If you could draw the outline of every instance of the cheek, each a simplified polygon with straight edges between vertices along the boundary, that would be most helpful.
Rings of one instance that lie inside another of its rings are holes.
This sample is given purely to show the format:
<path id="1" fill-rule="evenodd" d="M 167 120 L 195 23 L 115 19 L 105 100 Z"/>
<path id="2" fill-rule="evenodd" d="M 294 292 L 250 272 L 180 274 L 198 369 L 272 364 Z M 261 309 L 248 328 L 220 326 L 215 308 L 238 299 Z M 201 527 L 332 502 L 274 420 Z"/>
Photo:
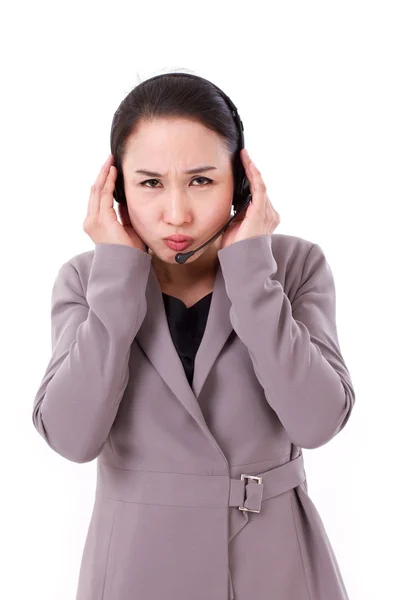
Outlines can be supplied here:
<path id="1" fill-rule="evenodd" d="M 216 223 L 216 224 L 220 223 L 226 219 L 228 219 L 231 213 L 232 207 L 232 196 L 228 196 L 223 200 L 219 199 L 219 201 L 215 203 L 211 210 L 207 212 L 207 221 L 210 223 Z"/>
<path id="2" fill-rule="evenodd" d="M 229 209 L 226 207 L 219 207 L 214 210 L 208 215 L 207 216 L 205 220 L 208 224 L 215 227 L 221 224 L 221 223 L 229 218 Z"/>
<path id="3" fill-rule="evenodd" d="M 132 224 L 140 231 L 145 231 L 150 228 L 154 222 L 154 216 L 148 208 L 135 204 L 135 206 L 130 208 L 130 212 Z"/>

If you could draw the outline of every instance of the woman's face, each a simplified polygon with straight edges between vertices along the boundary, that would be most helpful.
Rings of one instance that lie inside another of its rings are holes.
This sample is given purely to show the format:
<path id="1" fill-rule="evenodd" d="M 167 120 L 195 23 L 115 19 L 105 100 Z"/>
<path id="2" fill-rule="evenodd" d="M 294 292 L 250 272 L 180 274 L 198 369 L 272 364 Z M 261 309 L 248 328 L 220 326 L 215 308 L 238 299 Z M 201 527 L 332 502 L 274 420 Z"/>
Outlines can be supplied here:
<path id="1" fill-rule="evenodd" d="M 136 131 L 127 141 L 126 150 L 122 163 L 125 191 L 130 218 L 135 231 L 156 256 L 163 261 L 172 263 L 177 252 L 166 245 L 163 238 L 178 233 L 193 237 L 193 241 L 185 251 L 197 248 L 214 235 L 231 216 L 234 181 L 229 155 L 218 135 L 197 122 L 181 118 L 164 118 L 151 121 L 142 121 Z M 194 261 L 213 246 L 218 249 L 219 238 L 190 257 L 186 263 Z M 199 167 L 207 167 L 211 167 L 205 171 Z"/>

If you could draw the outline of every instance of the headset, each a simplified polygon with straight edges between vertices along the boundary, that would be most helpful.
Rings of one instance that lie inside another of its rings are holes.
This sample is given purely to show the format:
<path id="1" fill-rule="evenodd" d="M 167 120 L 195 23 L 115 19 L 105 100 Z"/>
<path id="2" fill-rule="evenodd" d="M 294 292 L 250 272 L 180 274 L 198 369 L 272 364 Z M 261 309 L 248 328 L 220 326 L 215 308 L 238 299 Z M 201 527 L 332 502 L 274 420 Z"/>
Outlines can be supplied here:
<path id="1" fill-rule="evenodd" d="M 238 148 L 234 162 L 234 187 L 232 203 L 234 207 L 234 213 L 223 227 L 218 230 L 216 234 L 198 248 L 185 253 L 177 253 L 174 258 L 177 263 L 182 264 L 196 252 L 212 242 L 228 228 L 234 218 L 248 206 L 251 201 L 252 197 L 250 190 L 250 185 L 240 156 L 240 152 L 244 147 L 244 126 L 237 109 L 233 102 L 218 86 L 202 77 L 193 74 L 182 72 L 172 72 L 176 75 L 200 79 L 212 84 L 226 102 L 230 110 L 239 134 L 239 143 Z M 118 169 L 118 173 L 114 188 L 113 196 L 117 202 L 126 204 L 126 198 L 124 189 L 123 174 Z M 165 74 L 159 74 L 144 81 L 142 84 L 165 76 Z M 111 128 L 110 141 L 118 112 L 118 108 L 114 115 Z"/>

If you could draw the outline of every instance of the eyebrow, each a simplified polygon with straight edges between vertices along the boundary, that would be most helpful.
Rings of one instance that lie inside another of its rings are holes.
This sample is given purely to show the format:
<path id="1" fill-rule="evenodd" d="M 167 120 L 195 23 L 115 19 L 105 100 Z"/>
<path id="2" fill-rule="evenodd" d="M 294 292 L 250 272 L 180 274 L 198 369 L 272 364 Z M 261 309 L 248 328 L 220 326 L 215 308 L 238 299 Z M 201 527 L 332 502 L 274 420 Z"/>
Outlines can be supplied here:
<path id="1" fill-rule="evenodd" d="M 212 170 L 217 170 L 217 167 L 213 166 L 205 165 L 206 166 L 201 166 L 190 169 L 184 172 L 186 174 L 193 174 L 207 171 Z M 141 174 L 149 176 L 155 176 L 162 177 L 165 175 L 160 174 L 160 173 L 143 169 L 138 169 L 134 172 Z"/>

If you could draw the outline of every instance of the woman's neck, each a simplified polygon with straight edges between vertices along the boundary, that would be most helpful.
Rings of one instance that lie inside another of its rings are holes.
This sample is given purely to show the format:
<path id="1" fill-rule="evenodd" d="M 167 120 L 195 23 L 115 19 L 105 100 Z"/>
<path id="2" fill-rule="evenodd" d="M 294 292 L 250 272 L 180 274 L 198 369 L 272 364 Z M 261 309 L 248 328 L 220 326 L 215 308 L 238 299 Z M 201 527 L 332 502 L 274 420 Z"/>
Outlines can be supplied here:
<path id="1" fill-rule="evenodd" d="M 190 289 L 195 293 L 198 290 L 213 290 L 215 279 L 219 266 L 219 261 L 217 253 L 220 248 L 220 238 L 217 238 L 196 260 L 193 256 L 192 262 L 182 264 L 163 261 L 149 250 L 152 255 L 152 264 L 161 288 L 166 293 L 174 292 L 183 294 Z"/>

